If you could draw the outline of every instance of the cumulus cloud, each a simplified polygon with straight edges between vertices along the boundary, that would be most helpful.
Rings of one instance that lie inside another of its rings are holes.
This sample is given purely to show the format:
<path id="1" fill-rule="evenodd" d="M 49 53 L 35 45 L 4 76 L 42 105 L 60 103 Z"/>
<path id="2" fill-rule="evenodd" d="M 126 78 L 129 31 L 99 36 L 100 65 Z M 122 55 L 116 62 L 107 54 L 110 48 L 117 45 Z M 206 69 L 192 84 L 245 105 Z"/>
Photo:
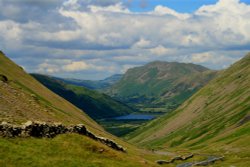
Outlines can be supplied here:
<path id="1" fill-rule="evenodd" d="M 63 69 L 66 71 L 72 72 L 75 71 L 80 71 L 85 70 L 89 68 L 89 65 L 82 61 L 74 61 L 76 62 L 71 62 L 71 63 L 64 66 Z"/>
<path id="2" fill-rule="evenodd" d="M 101 12 L 105 12 L 120 13 L 130 13 L 130 12 L 126 7 L 121 4 L 123 3 L 119 3 L 105 7 L 96 6 L 92 5 L 88 6 L 88 8 L 89 8 L 91 12 L 96 13 Z"/>
<path id="3" fill-rule="evenodd" d="M 213 57 L 209 52 L 205 52 L 205 53 L 192 54 L 192 62 L 199 63 L 207 62 L 208 61 L 212 59 Z"/>
<path id="4" fill-rule="evenodd" d="M 134 43 L 133 47 L 138 48 L 146 48 L 151 46 L 151 41 L 147 40 L 146 40 L 143 38 L 140 39 L 140 40 L 135 43 Z"/>
<path id="5" fill-rule="evenodd" d="M 190 17 L 190 14 L 187 14 L 179 13 L 174 10 L 164 6 L 160 5 L 157 5 L 159 6 L 156 6 L 153 12 L 149 12 L 150 14 L 163 15 L 168 15 L 177 17 L 179 19 L 186 19 Z"/>
<path id="6" fill-rule="evenodd" d="M 73 61 L 70 59 L 54 59 L 50 60 L 46 59 L 43 63 L 39 64 L 38 67 L 37 72 L 44 73 L 58 73 L 62 72 L 71 73 L 82 71 L 88 71 L 92 70 L 97 71 L 102 71 L 115 72 L 115 67 L 111 66 L 96 65 L 91 63 L 92 62 L 86 62 L 82 60 L 77 61 Z"/>
<path id="7" fill-rule="evenodd" d="M 231 64 L 239 59 L 240 58 L 228 55 L 221 53 L 220 54 L 222 55 L 218 56 L 218 53 L 211 51 L 212 52 L 196 53 L 191 55 L 189 61 L 193 63 L 196 63 L 204 65 L 212 64 L 216 64 L 220 66 L 220 68 L 225 68 L 229 66 Z"/>
<path id="8" fill-rule="evenodd" d="M 167 48 L 163 47 L 165 46 L 160 45 L 154 48 L 151 48 L 150 51 L 152 54 L 153 55 L 161 56 L 165 56 L 171 53 L 171 49 Z"/>
<path id="9" fill-rule="evenodd" d="M 58 74 L 78 72 L 84 72 L 82 79 L 85 73 L 91 74 L 98 73 L 98 76 L 106 76 L 116 73 L 124 72 L 127 68 L 141 65 L 154 60 L 159 60 L 189 62 L 201 64 L 211 68 L 218 69 L 227 66 L 237 60 L 250 50 L 250 5 L 242 3 L 238 0 L 220 0 L 215 4 L 202 6 L 193 13 L 180 13 L 168 7 L 160 5 L 156 6 L 152 11 L 146 12 L 133 12 L 129 10 L 128 6 L 119 0 L 109 0 L 105 1 L 101 0 L 39 0 L 35 1 L 31 0 L 25 0 L 21 1 L 13 0 L 0 0 L 0 46 L 3 51 L 11 54 L 12 58 L 22 65 L 30 72 L 37 71 L 45 73 Z"/>

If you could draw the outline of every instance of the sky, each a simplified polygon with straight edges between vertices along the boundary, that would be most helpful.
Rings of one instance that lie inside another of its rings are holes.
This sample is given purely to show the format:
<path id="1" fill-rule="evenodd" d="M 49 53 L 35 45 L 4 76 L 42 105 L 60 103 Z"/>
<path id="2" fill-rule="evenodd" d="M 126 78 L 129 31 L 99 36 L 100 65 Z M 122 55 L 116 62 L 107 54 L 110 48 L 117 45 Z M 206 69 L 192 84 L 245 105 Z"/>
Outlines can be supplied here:
<path id="1" fill-rule="evenodd" d="M 30 73 L 39 73 L 69 78 L 99 80 L 114 74 L 125 73 L 127 69 L 143 65 L 155 60 L 174 62 L 193 63 L 202 65 L 211 69 L 219 70 L 226 68 L 244 56 L 250 49 L 250 0 L 0 0 L 0 49 L 10 58 Z"/>

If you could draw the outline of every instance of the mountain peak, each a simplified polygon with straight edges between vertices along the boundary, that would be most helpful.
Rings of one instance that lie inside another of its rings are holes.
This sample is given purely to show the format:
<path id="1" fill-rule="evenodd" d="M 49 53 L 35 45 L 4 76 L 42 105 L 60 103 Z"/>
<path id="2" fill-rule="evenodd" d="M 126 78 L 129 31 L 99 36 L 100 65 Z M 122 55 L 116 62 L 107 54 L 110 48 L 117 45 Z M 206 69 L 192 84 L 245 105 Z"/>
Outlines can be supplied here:
<path id="1" fill-rule="evenodd" d="M 216 73 L 202 66 L 193 64 L 180 63 L 174 62 L 155 61 L 142 66 L 129 69 L 124 75 L 122 79 L 114 85 L 107 91 L 110 95 L 115 97 L 122 101 L 130 103 L 135 103 L 139 101 L 139 106 L 143 105 L 144 103 L 148 103 L 149 108 L 156 108 L 155 106 L 162 109 L 159 111 L 169 111 L 174 106 L 176 107 L 193 93 L 208 82 Z M 171 106 L 164 108 L 166 104 Z M 180 99 L 175 101 L 175 97 Z M 174 102 L 175 104 L 171 105 L 169 104 Z"/>

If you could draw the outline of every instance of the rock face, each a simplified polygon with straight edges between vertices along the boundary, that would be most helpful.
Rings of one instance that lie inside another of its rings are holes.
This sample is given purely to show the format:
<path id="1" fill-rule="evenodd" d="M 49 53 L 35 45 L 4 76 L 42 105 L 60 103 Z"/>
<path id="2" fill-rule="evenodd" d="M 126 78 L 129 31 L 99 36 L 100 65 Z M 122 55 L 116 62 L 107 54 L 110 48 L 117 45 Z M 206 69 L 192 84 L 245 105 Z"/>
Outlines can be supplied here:
<path id="1" fill-rule="evenodd" d="M 44 122 L 40 122 L 36 121 L 36 122 L 29 121 L 24 124 L 20 126 L 9 124 L 6 122 L 2 122 L 0 125 L 0 136 L 5 137 L 11 138 L 18 137 L 26 137 L 47 138 L 52 138 L 60 134 L 71 133 L 76 133 L 78 134 L 87 136 L 108 146 L 118 151 L 126 152 L 124 148 L 113 141 L 109 139 L 101 137 L 99 137 L 95 135 L 89 131 L 87 129 L 84 125 L 81 124 L 69 126 L 65 126 L 59 123 L 49 124 L 48 124 Z"/>

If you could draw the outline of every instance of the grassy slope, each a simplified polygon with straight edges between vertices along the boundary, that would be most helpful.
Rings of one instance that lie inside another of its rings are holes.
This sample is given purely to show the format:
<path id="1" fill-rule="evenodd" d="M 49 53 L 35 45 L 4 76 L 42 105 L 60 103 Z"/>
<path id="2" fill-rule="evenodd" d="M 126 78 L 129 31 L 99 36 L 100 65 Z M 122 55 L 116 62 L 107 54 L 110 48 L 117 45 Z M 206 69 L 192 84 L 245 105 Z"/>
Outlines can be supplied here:
<path id="1" fill-rule="evenodd" d="M 133 68 L 128 70 L 121 80 L 109 89 L 107 93 L 114 97 L 131 105 L 143 111 L 161 111 L 161 112 L 173 110 L 182 103 L 195 92 L 204 85 L 212 78 L 214 77 L 215 73 L 202 66 L 191 64 L 177 63 L 157 62 L 153 62 L 141 67 Z"/>
<path id="2" fill-rule="evenodd" d="M 249 143 L 250 135 L 250 124 L 249 122 L 250 112 L 250 54 L 226 70 L 221 72 L 218 77 L 213 80 L 206 86 L 199 91 L 174 112 L 151 122 L 144 127 L 143 127 L 126 137 L 132 142 L 145 147 L 166 149 L 166 148 L 175 150 L 180 149 L 198 150 L 208 152 L 222 153 L 227 155 L 227 160 L 224 165 L 230 163 L 235 164 L 239 164 L 239 166 L 246 166 L 250 165 L 250 147 Z"/>
<path id="3" fill-rule="evenodd" d="M 36 120 L 50 122 L 61 122 L 65 124 L 71 124 L 82 123 L 86 125 L 88 129 L 97 135 L 100 136 L 106 137 L 115 141 L 119 144 L 127 148 L 127 153 L 121 153 L 114 151 L 100 143 L 94 141 L 86 137 L 77 135 L 61 135 L 53 139 L 32 139 L 34 138 L 22 139 L 18 138 L 14 139 L 8 139 L 0 138 L 0 166 L 70 166 L 131 166 L 131 164 L 138 166 L 145 166 L 145 160 L 150 166 L 154 166 L 153 161 L 160 157 L 136 148 L 127 143 L 122 141 L 115 137 L 107 133 L 97 124 L 79 109 L 59 96 L 55 94 L 42 85 L 32 77 L 26 73 L 23 69 L 15 64 L 1 53 L 0 54 L 0 74 L 7 76 L 9 80 L 7 84 L 0 80 L 0 121 L 6 121 L 14 123 L 21 123 L 30 120 Z M 95 150 L 101 150 L 103 147 L 105 151 L 102 154 Z"/>
<path id="4" fill-rule="evenodd" d="M 154 161 L 163 157 L 158 155 L 154 155 L 150 152 L 140 150 L 132 149 L 134 150 L 129 149 L 128 153 L 124 153 L 116 151 L 100 143 L 83 136 L 78 135 L 74 134 L 66 135 L 60 135 L 53 139 L 37 139 L 33 138 L 25 139 L 8 139 L 0 138 L 0 166 L 37 166 L 73 166 L 96 167 L 130 167 L 157 166 Z"/>
<path id="5" fill-rule="evenodd" d="M 28 119 L 33 120 L 38 120 L 50 122 L 62 122 L 66 124 L 73 123 L 83 123 L 93 128 L 102 130 L 103 129 L 99 126 L 80 110 L 62 98 L 52 92 L 42 85 L 32 77 L 25 72 L 22 68 L 18 66 L 6 57 L 0 52 L 0 74 L 7 76 L 9 80 L 8 84 L 1 83 L 0 91 L 1 95 L 0 106 L 1 113 L 0 114 L 0 121 L 5 120 L 11 122 L 22 122 Z"/>
<path id="6" fill-rule="evenodd" d="M 77 86 L 69 84 L 66 84 L 66 83 L 55 78 L 43 75 L 36 74 L 32 74 L 33 78 L 34 77 L 44 85 L 51 90 L 67 100 L 79 108 L 85 111 L 88 115 L 94 119 L 99 119 L 125 115 L 133 112 L 134 111 L 127 106 L 117 101 L 106 95 L 93 90 L 90 90 L 81 86 Z"/>

